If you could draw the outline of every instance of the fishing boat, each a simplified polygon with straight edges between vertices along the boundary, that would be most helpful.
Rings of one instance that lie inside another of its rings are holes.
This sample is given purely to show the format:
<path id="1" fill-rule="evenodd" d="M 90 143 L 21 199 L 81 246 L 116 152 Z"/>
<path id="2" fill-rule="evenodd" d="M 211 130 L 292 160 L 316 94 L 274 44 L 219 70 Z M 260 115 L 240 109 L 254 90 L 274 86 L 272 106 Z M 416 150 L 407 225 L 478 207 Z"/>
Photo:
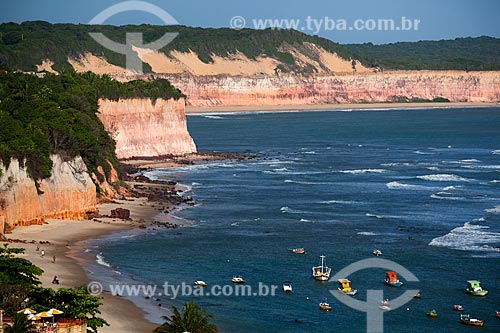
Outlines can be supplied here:
<path id="1" fill-rule="evenodd" d="M 404 284 L 398 278 L 396 272 L 390 271 L 388 272 L 386 272 L 386 277 L 384 280 L 385 283 L 390 286 L 396 287 L 400 287 Z"/>
<path id="2" fill-rule="evenodd" d="M 331 270 L 331 268 L 326 266 L 325 263 L 325 257 L 323 254 L 321 257 L 320 255 L 321 261 L 321 262 L 320 266 L 316 266 L 312 268 L 312 273 L 314 278 L 319 281 L 328 281 L 330 276 Z"/>
<path id="3" fill-rule="evenodd" d="M 381 302 L 379 307 L 381 307 L 379 308 L 385 311 L 389 311 L 391 310 L 390 305 L 390 303 L 388 299 L 386 299 Z"/>
<path id="4" fill-rule="evenodd" d="M 496 311 L 496 315 L 499 319 L 500 317 L 500 311 Z"/>
<path id="5" fill-rule="evenodd" d="M 382 251 L 378 249 L 376 249 L 372 251 L 373 255 L 378 256 L 382 255 Z"/>
<path id="6" fill-rule="evenodd" d="M 294 253 L 299 254 L 303 254 L 305 253 L 305 249 L 303 248 L 293 248 L 291 251 Z"/>
<path id="7" fill-rule="evenodd" d="M 241 284 L 246 283 L 246 282 L 242 276 L 240 275 L 234 275 L 231 281 L 234 283 Z"/>
<path id="8" fill-rule="evenodd" d="M 205 281 L 199 280 L 198 280 L 194 282 L 194 285 L 205 287 L 209 286 L 208 285 Z"/>
<path id="9" fill-rule="evenodd" d="M 468 284 L 466 290 L 466 292 L 472 295 L 477 296 L 484 296 L 489 292 L 481 287 L 479 280 L 468 280 L 467 282 Z"/>
<path id="10" fill-rule="evenodd" d="M 290 281 L 284 281 L 282 287 L 284 292 L 292 292 L 293 288 L 292 289 L 292 285 Z"/>
<path id="11" fill-rule="evenodd" d="M 355 296 L 358 290 L 352 289 L 350 285 L 351 281 L 347 279 L 339 279 L 338 281 L 339 285 L 338 289 L 340 292 L 350 296 Z"/>
<path id="12" fill-rule="evenodd" d="M 428 317 L 434 318 L 438 316 L 437 312 L 435 311 L 437 310 L 432 309 L 434 310 L 430 310 L 427 314 Z"/>
<path id="13" fill-rule="evenodd" d="M 465 309 L 460 305 L 454 305 L 453 308 L 454 310 L 458 311 L 462 311 Z"/>
<path id="14" fill-rule="evenodd" d="M 325 300 L 326 301 L 319 303 L 319 308 L 324 311 L 331 311 L 332 308 L 329 303 L 328 304 L 326 297 Z"/>
<path id="15" fill-rule="evenodd" d="M 416 293 L 414 296 L 415 299 L 421 299 L 421 294 L 420 293 Z"/>
<path id="16" fill-rule="evenodd" d="M 474 318 L 470 318 L 470 315 L 466 314 L 468 315 L 460 315 L 460 322 L 464 324 L 473 326 L 477 326 L 481 327 L 484 326 L 484 321 Z"/>

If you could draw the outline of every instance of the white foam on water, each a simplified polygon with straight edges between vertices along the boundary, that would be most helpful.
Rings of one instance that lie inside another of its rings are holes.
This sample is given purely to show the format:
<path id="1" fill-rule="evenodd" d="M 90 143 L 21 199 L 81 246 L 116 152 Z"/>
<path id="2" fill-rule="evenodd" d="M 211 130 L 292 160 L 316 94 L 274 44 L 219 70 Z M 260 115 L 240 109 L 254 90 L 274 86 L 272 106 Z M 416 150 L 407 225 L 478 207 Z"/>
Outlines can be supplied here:
<path id="1" fill-rule="evenodd" d="M 467 251 L 491 251 L 500 252 L 500 248 L 494 247 L 488 244 L 492 244 L 500 242 L 500 233 L 487 231 L 490 227 L 466 222 L 463 226 L 455 228 L 448 233 L 442 236 L 433 239 L 429 244 L 431 246 L 447 247 L 449 248 Z M 481 222 L 481 219 L 476 221 L 477 222 Z"/>
<path id="2" fill-rule="evenodd" d="M 416 154 L 423 155 L 435 155 L 438 153 L 430 152 L 425 152 L 418 150 L 413 152 Z"/>
<path id="3" fill-rule="evenodd" d="M 376 218 L 379 219 L 383 219 L 384 217 L 384 216 L 368 213 L 366 213 L 365 216 L 370 217 Z"/>
<path id="4" fill-rule="evenodd" d="M 326 201 L 322 201 L 319 203 L 324 204 L 354 204 L 357 202 L 353 201 L 337 200 L 330 200 Z"/>
<path id="5" fill-rule="evenodd" d="M 433 166 L 429 167 L 426 167 L 426 169 L 433 171 L 437 171 L 441 170 L 437 167 Z"/>
<path id="6" fill-rule="evenodd" d="M 500 155 L 500 150 L 493 150 L 491 153 L 495 155 Z"/>
<path id="7" fill-rule="evenodd" d="M 500 170 L 500 165 L 463 165 L 460 167 L 464 168 L 469 169 L 489 169 Z"/>
<path id="8" fill-rule="evenodd" d="M 202 117 L 210 119 L 225 119 L 224 117 L 213 115 L 202 115 Z"/>
<path id="9" fill-rule="evenodd" d="M 358 174 L 375 173 L 386 173 L 391 171 L 384 169 L 355 169 L 353 170 L 343 170 L 339 171 L 340 173 L 353 174 Z"/>
<path id="10" fill-rule="evenodd" d="M 412 164 L 407 162 L 394 162 L 392 163 L 384 163 L 379 165 L 389 167 L 402 166 L 412 166 Z"/>
<path id="11" fill-rule="evenodd" d="M 500 215 L 500 206 L 496 206 L 496 207 L 489 209 L 485 209 L 485 212 L 488 213 L 498 215 Z"/>
<path id="12" fill-rule="evenodd" d="M 434 190 L 437 188 L 418 185 L 416 185 L 406 184 L 395 181 L 386 184 L 386 187 L 390 189 L 397 190 Z"/>
<path id="13" fill-rule="evenodd" d="M 301 214 L 306 213 L 308 212 L 292 209 L 286 206 L 283 207 L 281 207 L 280 210 L 282 213 L 297 214 Z"/>
<path id="14" fill-rule="evenodd" d="M 96 262 L 101 265 L 103 266 L 110 267 L 112 266 L 107 262 L 105 261 L 104 257 L 101 252 L 97 254 L 96 255 Z"/>
<path id="15" fill-rule="evenodd" d="M 444 200 L 459 201 L 463 200 L 467 200 L 466 198 L 460 197 L 446 196 L 448 195 L 452 195 L 451 193 L 447 192 L 439 192 L 435 194 L 432 194 L 430 197 L 434 199 Z"/>
<path id="16" fill-rule="evenodd" d="M 452 174 L 433 174 L 431 175 L 427 175 L 419 176 L 415 177 L 418 179 L 430 181 L 439 181 L 458 182 L 467 182 L 472 180 L 465 178 Z"/>
<path id="17" fill-rule="evenodd" d="M 318 182 L 302 181 L 298 181 L 287 179 L 283 181 L 286 183 L 292 183 L 306 185 L 329 185 L 333 183 L 325 182 Z"/>
<path id="18" fill-rule="evenodd" d="M 361 232 L 357 232 L 358 235 L 371 236 L 375 236 L 379 234 L 372 232 L 367 232 L 363 231 Z"/>
<path id="19" fill-rule="evenodd" d="M 300 219 L 300 222 L 310 222 L 310 220 L 305 219 L 301 218 L 303 219 Z"/>

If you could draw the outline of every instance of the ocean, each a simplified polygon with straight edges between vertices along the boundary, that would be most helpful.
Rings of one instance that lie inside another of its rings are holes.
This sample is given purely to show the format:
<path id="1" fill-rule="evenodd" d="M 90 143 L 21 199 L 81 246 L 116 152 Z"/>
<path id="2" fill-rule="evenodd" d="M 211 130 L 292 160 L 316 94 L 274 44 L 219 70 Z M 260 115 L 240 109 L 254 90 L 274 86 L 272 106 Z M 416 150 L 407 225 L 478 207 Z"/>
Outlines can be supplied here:
<path id="1" fill-rule="evenodd" d="M 500 319 L 494 316 L 500 309 L 500 108 L 372 110 L 349 112 L 300 112 L 205 115 L 188 116 L 189 129 L 200 151 L 255 153 L 257 158 L 246 161 L 223 161 L 148 172 L 147 176 L 157 179 L 174 180 L 187 186 L 185 194 L 196 199 L 196 207 L 180 209 L 175 213 L 178 218 L 191 221 L 194 226 L 172 230 L 128 231 L 104 237 L 88 244 L 88 251 L 99 259 L 87 267 L 93 278 L 106 282 L 164 284 L 192 286 L 195 280 L 205 280 L 211 287 L 217 285 L 231 293 L 233 275 L 240 273 L 255 292 L 259 286 L 278 286 L 274 296 L 179 296 L 173 300 L 164 295 L 146 299 L 142 296 L 134 300 L 150 312 L 150 319 L 158 321 L 160 312 L 167 314 L 166 305 L 181 307 L 185 301 L 196 301 L 212 315 L 222 332 L 246 333 L 263 332 L 366 332 L 366 314 L 350 308 L 329 294 L 329 290 L 337 291 L 337 282 L 320 283 L 311 278 L 311 267 L 319 264 L 319 255 L 325 255 L 333 274 L 358 260 L 374 258 L 372 251 L 379 248 L 383 253 L 381 257 L 400 264 L 416 276 L 420 282 L 407 282 L 400 288 L 384 286 L 385 268 L 365 268 L 348 276 L 358 293 L 354 299 L 366 300 L 367 290 L 382 290 L 385 298 L 394 299 L 408 289 L 419 289 L 422 297 L 384 314 L 384 332 L 467 332 L 476 329 L 459 323 L 459 312 L 453 310 L 453 304 L 462 304 L 466 312 L 485 321 L 484 332 L 500 332 Z M 489 293 L 485 298 L 465 294 L 466 280 L 478 279 Z M 322 312 L 317 305 L 327 298 L 332 307 L 332 312 Z M 293 293 L 285 294 L 280 287 L 285 280 L 292 281 Z M 301 255 L 292 253 L 291 248 L 304 247 L 307 253 Z M 425 315 L 431 309 L 437 310 L 438 318 L 430 318 Z"/>

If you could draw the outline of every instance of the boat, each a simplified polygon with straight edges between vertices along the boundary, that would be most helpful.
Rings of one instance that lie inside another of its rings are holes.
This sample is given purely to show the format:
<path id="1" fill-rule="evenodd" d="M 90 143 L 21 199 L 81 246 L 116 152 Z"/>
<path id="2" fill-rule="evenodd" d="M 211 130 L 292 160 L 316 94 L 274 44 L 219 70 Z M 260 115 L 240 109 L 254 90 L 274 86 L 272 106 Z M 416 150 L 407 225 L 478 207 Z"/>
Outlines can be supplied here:
<path id="1" fill-rule="evenodd" d="M 198 280 L 194 282 L 194 285 L 205 287 L 209 286 L 208 285 L 205 281 L 199 280 Z"/>
<path id="2" fill-rule="evenodd" d="M 294 253 L 299 254 L 303 254 L 305 253 L 305 249 L 303 248 L 293 248 L 291 251 Z"/>
<path id="3" fill-rule="evenodd" d="M 496 315 L 499 319 L 500 317 L 500 311 L 496 311 Z"/>
<path id="4" fill-rule="evenodd" d="M 234 275 L 231 281 L 234 283 L 241 284 L 246 283 L 246 282 L 242 276 L 240 275 Z"/>
<path id="5" fill-rule="evenodd" d="M 420 293 L 416 293 L 414 296 L 415 299 L 421 299 L 421 294 Z"/>
<path id="6" fill-rule="evenodd" d="M 466 292 L 472 295 L 477 296 L 484 296 L 489 292 L 481 287 L 479 280 L 469 280 L 467 281 L 468 285 L 466 289 Z"/>
<path id="7" fill-rule="evenodd" d="M 352 289 L 350 285 L 351 281 L 347 279 L 339 279 L 338 281 L 339 285 L 338 289 L 340 292 L 350 296 L 355 296 L 358 290 Z"/>
<path id="8" fill-rule="evenodd" d="M 386 277 L 384 280 L 385 283 L 390 286 L 396 287 L 400 287 L 404 284 L 398 278 L 396 272 L 390 271 L 388 272 L 386 272 Z"/>
<path id="9" fill-rule="evenodd" d="M 321 257 L 320 255 L 321 261 L 321 262 L 320 266 L 316 266 L 312 268 L 312 273 L 314 278 L 319 281 L 328 281 L 330 276 L 331 270 L 331 268 L 326 266 L 325 263 L 325 257 L 323 254 Z"/>
<path id="10" fill-rule="evenodd" d="M 389 311 L 391 310 L 390 305 L 390 303 L 388 299 L 386 299 L 381 302 L 379 307 L 381 307 L 379 308 L 385 311 Z"/>
<path id="11" fill-rule="evenodd" d="M 286 292 L 292 292 L 293 288 L 292 289 L 292 285 L 290 281 L 284 281 L 282 285 L 283 291 Z"/>
<path id="12" fill-rule="evenodd" d="M 434 318 L 438 316 L 437 312 L 435 311 L 437 310 L 432 309 L 434 310 L 430 310 L 427 314 L 428 317 Z"/>
<path id="13" fill-rule="evenodd" d="M 328 304 L 326 297 L 325 300 L 326 301 L 319 303 L 319 308 L 324 311 L 331 311 L 332 308 L 329 303 Z"/>
<path id="14" fill-rule="evenodd" d="M 454 305 L 453 308 L 454 310 L 458 311 L 462 311 L 465 309 L 460 305 Z"/>
<path id="15" fill-rule="evenodd" d="M 460 315 L 460 322 L 464 324 L 473 326 L 477 326 L 481 327 L 484 326 L 484 321 L 480 320 L 476 318 L 470 318 L 470 315 L 468 314 L 466 315 Z"/>
<path id="16" fill-rule="evenodd" d="M 382 251 L 378 249 L 376 249 L 372 251 L 373 255 L 378 256 L 382 255 Z"/>

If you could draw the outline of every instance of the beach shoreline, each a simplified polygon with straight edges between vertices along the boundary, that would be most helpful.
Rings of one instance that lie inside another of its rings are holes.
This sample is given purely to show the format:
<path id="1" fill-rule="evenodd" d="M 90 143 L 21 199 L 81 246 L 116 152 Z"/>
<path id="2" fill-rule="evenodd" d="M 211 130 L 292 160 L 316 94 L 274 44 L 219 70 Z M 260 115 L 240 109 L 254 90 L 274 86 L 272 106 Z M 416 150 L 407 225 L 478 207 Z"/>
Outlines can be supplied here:
<path id="1" fill-rule="evenodd" d="M 266 105 L 244 106 L 201 106 L 203 107 L 186 106 L 186 115 L 211 114 L 251 113 L 286 112 L 315 111 L 358 111 L 404 109 L 449 108 L 484 108 L 499 107 L 500 103 L 472 102 L 423 102 L 421 103 L 361 103 L 339 104 L 314 104 L 292 105 Z"/>
<path id="2" fill-rule="evenodd" d="M 58 288 L 72 288 L 87 285 L 94 280 L 89 271 L 89 263 L 97 261 L 95 257 L 86 251 L 88 242 L 93 240 L 129 230 L 140 230 L 145 233 L 148 227 L 169 227 L 180 222 L 174 222 L 172 216 L 163 212 L 173 210 L 177 204 L 166 201 L 159 201 L 142 197 L 133 197 L 106 203 L 97 204 L 100 214 L 104 216 L 109 216 L 112 209 L 123 208 L 130 210 L 130 220 L 106 217 L 101 217 L 90 220 L 60 220 L 50 219 L 43 225 L 35 225 L 15 228 L 11 234 L 6 235 L 8 240 L 1 243 L 9 243 L 9 247 L 24 248 L 26 252 L 19 256 L 29 260 L 45 272 L 39 277 L 43 287 Z M 147 319 L 148 313 L 130 300 L 123 297 L 111 295 L 107 290 L 99 296 L 103 296 L 100 317 L 106 320 L 110 325 L 98 330 L 103 333 L 116 333 L 120 332 L 141 333 L 150 332 L 159 325 Z M 172 186 L 172 184 L 160 184 L 153 182 L 151 184 L 135 183 L 140 185 L 142 189 L 146 186 Z M 59 279 L 59 285 L 51 284 L 55 275 Z"/>

